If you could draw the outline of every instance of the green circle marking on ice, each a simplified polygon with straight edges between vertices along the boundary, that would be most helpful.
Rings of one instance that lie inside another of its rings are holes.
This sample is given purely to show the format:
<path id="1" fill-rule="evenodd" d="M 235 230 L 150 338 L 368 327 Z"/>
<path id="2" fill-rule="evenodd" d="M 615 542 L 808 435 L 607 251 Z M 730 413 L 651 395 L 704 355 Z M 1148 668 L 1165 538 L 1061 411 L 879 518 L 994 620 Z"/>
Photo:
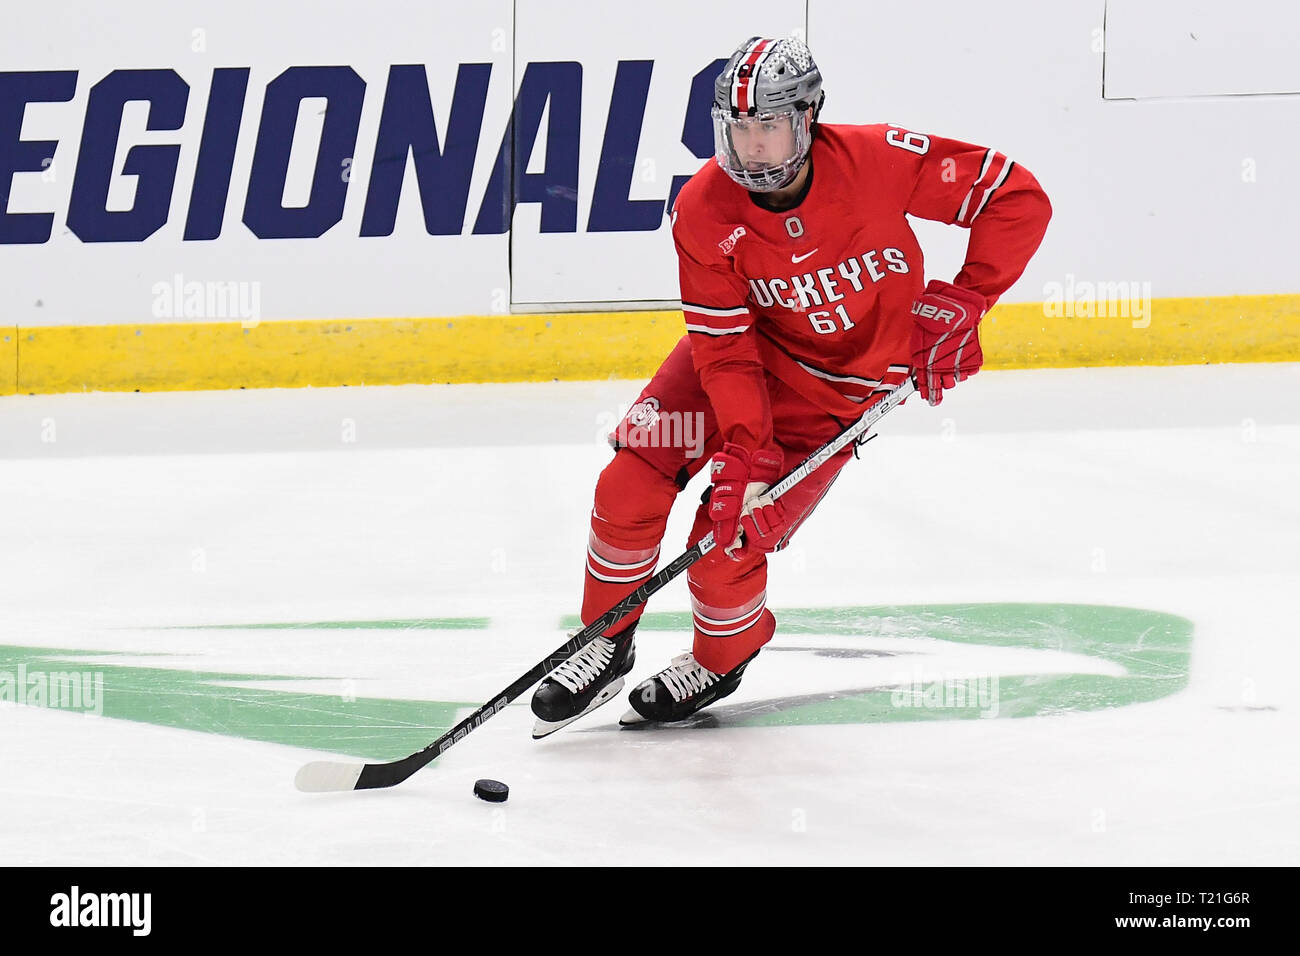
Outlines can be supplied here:
<path id="1" fill-rule="evenodd" d="M 942 643 L 1074 654 L 1092 658 L 1115 674 L 1016 671 L 989 675 L 986 685 L 976 681 L 882 682 L 879 686 L 848 688 L 773 701 L 709 708 L 715 714 L 727 713 L 726 726 L 758 726 L 1027 717 L 1098 710 L 1147 702 L 1176 693 L 1188 684 L 1193 626 L 1186 618 L 1156 611 L 1097 605 L 1008 603 L 821 608 L 773 610 L 778 619 L 777 636 L 764 652 L 801 649 L 782 647 L 781 637 L 816 636 L 832 639 L 836 647 L 804 649 L 829 656 L 855 649 L 868 652 L 874 639 L 889 638 L 892 655 L 906 656 L 898 650 L 898 638 L 915 640 L 914 651 L 931 656 L 942 655 Z M 692 624 L 689 613 L 644 614 L 638 627 L 646 631 L 674 630 L 689 635 Z M 565 618 L 566 627 L 579 626 L 577 618 Z"/>
<path id="2" fill-rule="evenodd" d="M 764 653 L 803 653 L 828 658 L 825 678 L 832 689 L 819 693 L 710 708 L 715 725 L 754 727 L 1054 715 L 1126 706 L 1169 696 L 1187 686 L 1193 630 L 1190 620 L 1144 609 L 1068 604 L 965 604 L 791 609 L 777 611 L 779 633 Z M 346 754 L 371 760 L 392 760 L 419 750 L 483 701 L 398 700 L 253 687 L 252 683 L 342 680 L 337 676 L 313 677 L 192 670 L 192 649 L 178 643 L 176 667 L 132 665 L 131 660 L 145 654 L 0 645 L 0 701 L 98 713 L 106 717 Z M 950 680 L 923 687 L 884 680 L 872 686 L 835 688 L 836 678 L 847 670 L 834 658 L 920 655 L 941 661 L 945 645 L 1066 653 L 1091 658 L 1110 673 L 1070 673 L 1042 671 L 1020 665 L 956 688 L 965 696 L 954 702 Z M 362 640 L 373 630 L 476 631 L 489 626 L 483 617 L 242 625 L 247 629 L 322 629 L 355 631 Z M 640 626 L 645 631 L 678 631 L 688 644 L 692 620 L 685 611 L 644 614 Z"/>

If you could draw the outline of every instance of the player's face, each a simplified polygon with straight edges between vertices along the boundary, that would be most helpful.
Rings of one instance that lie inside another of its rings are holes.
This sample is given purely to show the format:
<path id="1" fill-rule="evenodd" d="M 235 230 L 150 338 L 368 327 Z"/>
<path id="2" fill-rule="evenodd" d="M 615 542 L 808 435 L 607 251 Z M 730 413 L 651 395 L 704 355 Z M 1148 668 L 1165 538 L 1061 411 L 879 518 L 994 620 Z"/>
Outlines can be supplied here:
<path id="1" fill-rule="evenodd" d="M 795 141 L 794 130 L 788 117 L 775 117 L 742 117 L 732 120 L 730 125 L 732 142 L 738 159 L 746 169 L 759 170 L 785 162 L 795 155 Z"/>
<path id="2" fill-rule="evenodd" d="M 763 192 L 781 188 L 791 180 L 808 154 L 812 141 L 811 110 L 793 110 L 746 116 L 731 116 L 728 110 L 715 105 L 712 110 L 716 162 L 734 182 L 752 191 Z"/>

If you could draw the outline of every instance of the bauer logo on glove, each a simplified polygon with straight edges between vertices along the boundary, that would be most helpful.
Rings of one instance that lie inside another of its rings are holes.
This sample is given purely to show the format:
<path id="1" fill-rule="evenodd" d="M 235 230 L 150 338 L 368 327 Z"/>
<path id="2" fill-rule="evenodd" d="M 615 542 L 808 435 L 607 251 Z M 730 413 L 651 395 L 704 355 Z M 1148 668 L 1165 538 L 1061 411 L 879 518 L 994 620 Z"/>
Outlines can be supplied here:
<path id="1" fill-rule="evenodd" d="M 978 372 L 984 360 L 978 334 L 978 326 L 988 304 L 980 293 L 933 279 L 912 306 L 915 323 L 912 334 L 912 374 L 920 395 L 933 407 L 942 401 L 943 391 Z"/>
<path id="2" fill-rule="evenodd" d="M 913 306 L 913 314 L 935 319 L 946 324 L 950 324 L 953 319 L 957 317 L 958 313 L 950 309 L 940 309 L 936 306 L 932 304 L 924 304 L 918 301 Z"/>

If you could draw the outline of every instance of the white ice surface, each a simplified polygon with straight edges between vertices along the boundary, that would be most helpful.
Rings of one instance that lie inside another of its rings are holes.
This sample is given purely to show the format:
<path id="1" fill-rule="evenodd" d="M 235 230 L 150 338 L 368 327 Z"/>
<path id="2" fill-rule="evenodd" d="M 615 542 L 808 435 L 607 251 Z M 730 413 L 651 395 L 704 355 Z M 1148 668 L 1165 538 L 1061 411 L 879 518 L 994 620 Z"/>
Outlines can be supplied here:
<path id="1" fill-rule="evenodd" d="M 787 552 L 774 558 L 768 594 L 777 608 L 960 602 L 1065 602 L 1146 608 L 1184 616 L 1195 624 L 1190 681 L 1183 692 L 1144 705 L 1029 719 L 617 731 L 621 700 L 544 741 L 531 741 L 527 694 L 408 782 L 391 790 L 309 796 L 291 786 L 302 762 L 331 757 L 328 739 L 315 751 L 0 702 L 0 864 L 933 864 L 1293 864 L 1300 862 L 1300 694 L 1296 691 L 1300 546 L 1300 365 L 982 373 L 935 410 L 913 401 L 893 413 Z M 577 610 L 592 483 L 609 454 L 599 438 L 640 388 L 635 382 L 15 397 L 0 399 L 0 644 L 140 652 L 150 666 L 324 678 L 278 688 L 333 693 L 349 679 L 360 696 L 485 701 L 562 641 L 558 619 Z M 729 704 L 857 685 L 880 676 L 881 663 L 765 652 Z M 487 631 L 177 631 L 167 625 L 471 616 L 490 617 Z M 690 644 L 687 633 L 642 631 L 632 685 Z M 1016 667 L 1018 650 L 961 646 L 947 667 Z M 698 486 L 691 487 L 670 524 L 665 554 L 681 550 Z M 1034 669 L 1108 672 L 1104 662 L 1038 653 Z M 469 791 L 481 775 L 511 784 L 508 804 L 482 804 Z M 678 580 L 652 603 L 652 610 L 685 610 L 685 583 Z M 773 648 L 816 641 L 778 632 Z"/>

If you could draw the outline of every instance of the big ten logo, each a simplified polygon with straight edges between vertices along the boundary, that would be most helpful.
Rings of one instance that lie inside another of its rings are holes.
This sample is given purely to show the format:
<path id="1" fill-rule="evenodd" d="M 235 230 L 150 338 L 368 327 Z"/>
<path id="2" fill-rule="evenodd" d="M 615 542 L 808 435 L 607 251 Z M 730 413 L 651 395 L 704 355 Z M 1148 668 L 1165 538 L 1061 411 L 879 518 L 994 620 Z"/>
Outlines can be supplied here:
<path id="1" fill-rule="evenodd" d="M 807 833 L 807 816 L 806 811 L 802 808 L 794 808 L 791 812 L 791 831 L 794 833 Z"/>
<path id="2" fill-rule="evenodd" d="M 510 312 L 510 303 L 508 291 L 503 288 L 498 287 L 493 289 L 490 295 L 489 310 L 492 314 L 504 314 Z"/>
<path id="3" fill-rule="evenodd" d="M 272 78 L 263 90 L 250 90 L 251 67 L 217 66 L 205 77 L 168 68 L 116 69 L 104 76 L 80 77 L 76 69 L 0 73 L 0 100 L 21 115 L 29 103 L 70 103 L 79 89 L 88 90 L 83 116 L 61 113 L 68 138 L 79 134 L 78 161 L 60 211 L 69 232 L 84 242 L 141 242 L 167 225 L 174 205 L 186 211 L 176 230 L 187 243 L 218 239 L 228 227 L 228 210 L 241 210 L 241 222 L 257 239 L 318 238 L 342 222 L 349 188 L 362 188 L 360 237 L 393 235 L 403 189 L 416 190 L 428 235 L 507 234 L 518 204 L 536 204 L 542 233 L 657 231 L 678 192 L 699 166 L 687 159 L 670 178 L 648 157 L 681 154 L 677 143 L 641 143 L 655 60 L 619 60 L 606 97 L 584 89 L 584 64 L 576 61 L 531 62 L 522 66 L 511 112 L 490 89 L 515 86 L 507 33 L 500 27 L 488 35 L 497 62 L 460 62 L 451 87 L 432 87 L 424 64 L 390 65 L 386 77 L 364 77 L 350 65 L 266 66 Z M 685 105 L 683 122 L 652 126 L 682 130 L 679 142 L 698 162 L 713 156 L 712 83 L 726 61 L 719 58 L 686 79 L 661 69 L 658 80 L 680 88 L 664 92 Z M 60 140 L 22 140 L 20 128 L 10 123 L 0 144 L 14 172 L 46 172 Z M 44 243 L 51 239 L 57 210 L 8 216 L 0 205 L 0 243 Z M 598 110 L 607 127 L 588 141 L 602 145 L 594 177 L 580 180 L 582 109 Z M 121 188 L 118 156 L 129 150 L 132 184 L 128 208 L 116 208 L 108 193 Z M 134 102 L 147 111 L 149 139 L 141 143 L 123 120 L 124 109 Z M 285 203 L 292 156 L 295 171 L 303 160 L 302 202 Z M 308 100 L 325 104 L 319 125 L 298 123 L 300 107 Z M 478 156 L 495 156 L 476 197 L 470 194 Z M 663 184 L 662 195 L 631 199 L 638 174 L 644 184 Z M 586 223 L 579 226 L 579 182 L 591 184 Z M 259 127 L 245 128 L 246 103 L 261 99 Z M 359 143 L 366 97 L 379 122 L 365 125 L 370 142 Z M 207 32 L 197 27 L 190 36 L 194 53 L 207 51 Z M 498 145 L 482 143 L 486 130 L 505 126 Z M 187 204 L 172 203 L 177 189 L 189 197 Z M 229 195 L 235 182 L 246 190 L 242 198 Z M 235 148 L 241 140 L 256 144 L 250 152 Z M 441 129 L 434 114 L 451 117 Z M 180 171 L 193 179 L 177 183 Z M 194 159 L 181 165 L 182 151 Z"/>
<path id="4" fill-rule="evenodd" d="M 1242 160 L 1241 165 L 1241 181 L 1244 183 L 1250 183 L 1252 184 L 1256 182 L 1256 162 L 1254 158 L 1247 157 Z"/>
<path id="5" fill-rule="evenodd" d="M 507 554 L 504 548 L 498 547 L 492 549 L 489 556 L 489 567 L 492 573 L 497 574 L 502 574 L 506 573 L 508 569 L 507 560 Z"/>
<path id="6" fill-rule="evenodd" d="M 1099 834 L 1106 832 L 1106 811 L 1102 808 L 1093 808 L 1091 812 L 1091 832 Z"/>
<path id="7" fill-rule="evenodd" d="M 346 678 L 341 682 L 340 695 L 340 700 L 345 703 L 355 703 L 357 699 L 356 686 L 356 680 L 353 678 Z"/>
<path id="8" fill-rule="evenodd" d="M 197 574 L 206 573 L 207 568 L 206 555 L 206 549 L 201 547 L 190 549 L 190 566 L 191 572 Z"/>
<path id="9" fill-rule="evenodd" d="M 207 52 L 207 32 L 205 28 L 197 27 L 191 30 L 190 39 L 190 47 L 192 53 L 199 54 L 203 54 Z"/>
<path id="10" fill-rule="evenodd" d="M 940 434 L 941 441 L 948 443 L 955 441 L 956 428 L 954 418 L 948 417 L 943 419 L 941 423 Z"/>
<path id="11" fill-rule="evenodd" d="M 56 421 L 52 418 L 47 417 L 42 419 L 41 424 L 40 439 L 42 443 L 49 444 L 54 444 L 57 440 L 57 430 Z"/>
<path id="12" fill-rule="evenodd" d="M 1100 547 L 1094 547 L 1091 551 L 1091 571 L 1094 573 L 1105 573 L 1107 570 L 1106 553 L 1104 548 Z"/>
<path id="13" fill-rule="evenodd" d="M 1255 419 L 1249 417 L 1242 420 L 1241 427 L 1241 441 L 1244 443 L 1254 443 L 1257 438 L 1257 427 Z"/>
<path id="14" fill-rule="evenodd" d="M 208 828 L 206 810 L 204 807 L 194 807 L 191 811 L 191 831 L 194 833 L 206 833 Z"/>
<path id="15" fill-rule="evenodd" d="M 340 438 L 343 443 L 355 443 L 357 439 L 357 432 L 356 423 L 353 418 L 347 417 L 341 420 Z"/>

